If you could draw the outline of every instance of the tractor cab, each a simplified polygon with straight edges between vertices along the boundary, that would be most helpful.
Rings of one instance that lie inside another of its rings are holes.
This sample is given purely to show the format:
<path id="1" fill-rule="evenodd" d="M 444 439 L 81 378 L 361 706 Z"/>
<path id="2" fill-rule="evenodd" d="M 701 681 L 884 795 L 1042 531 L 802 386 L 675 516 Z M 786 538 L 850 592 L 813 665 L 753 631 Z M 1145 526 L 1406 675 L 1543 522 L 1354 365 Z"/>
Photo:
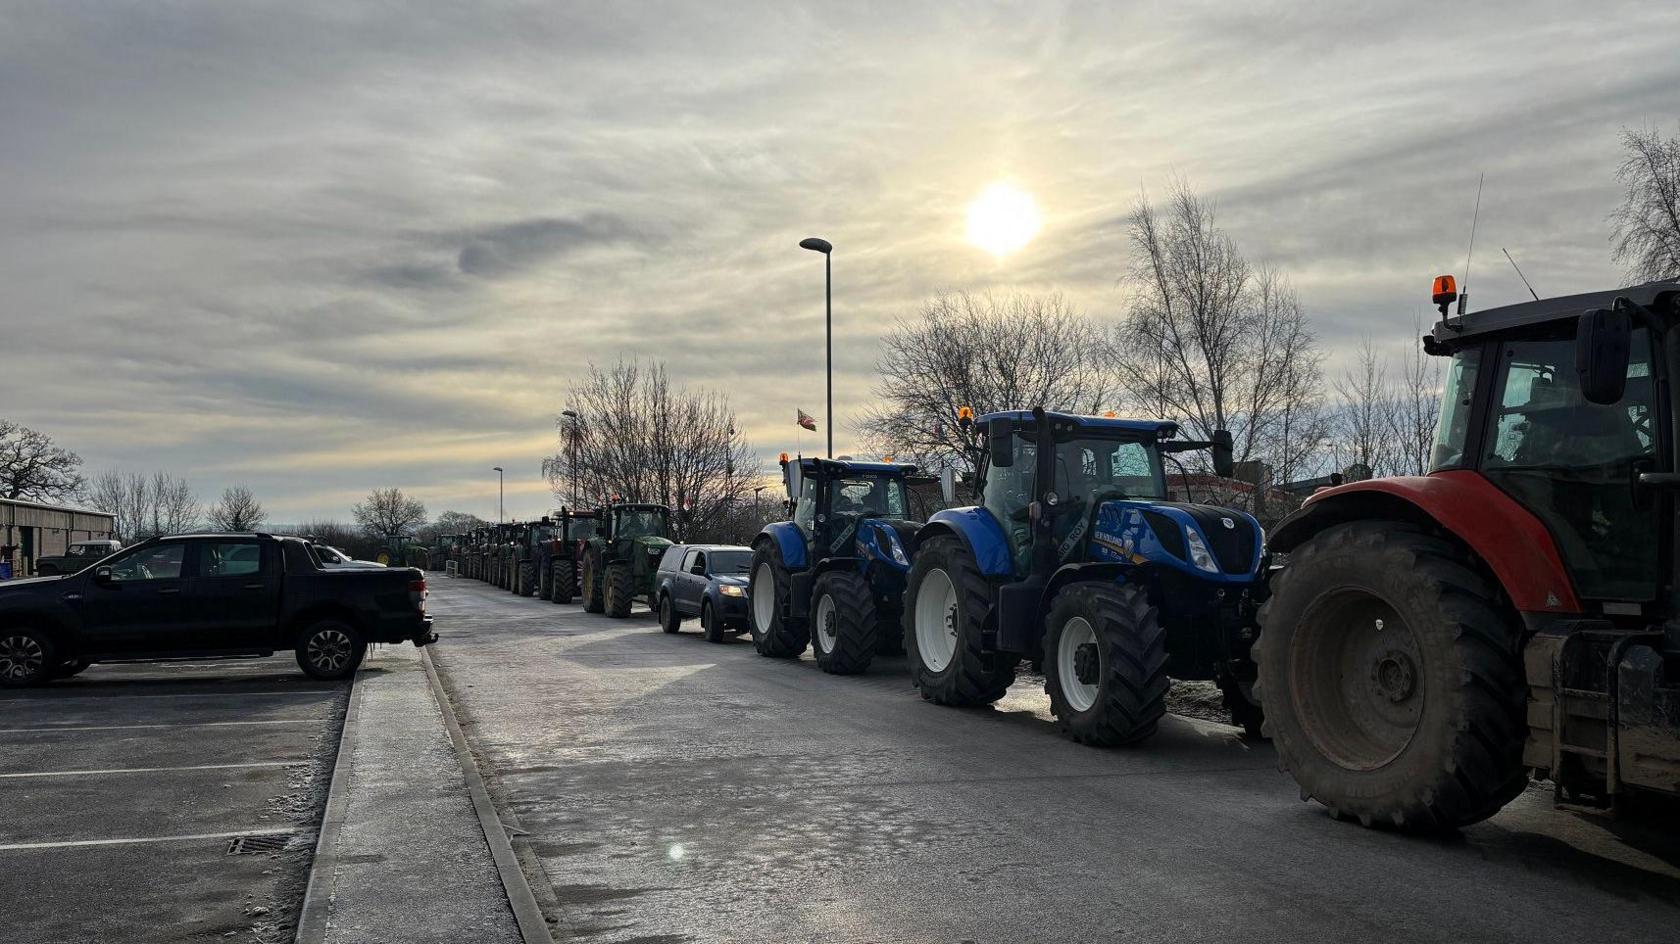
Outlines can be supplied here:
<path id="1" fill-rule="evenodd" d="M 1522 790 L 1531 770 L 1552 781 L 1560 801 L 1607 807 L 1637 791 L 1680 795 L 1680 580 L 1676 572 L 1679 396 L 1673 371 L 1680 358 L 1680 282 L 1662 282 L 1467 312 L 1451 276 L 1441 276 L 1433 291 L 1442 319 L 1422 341 L 1427 354 L 1449 358 L 1430 470 L 1426 475 L 1381 479 L 1323 490 L 1277 527 L 1270 546 L 1289 560 L 1276 576 L 1257 651 L 1280 756 L 1309 796 L 1361 820 L 1424 830 L 1461 826 L 1489 816 Z"/>
<path id="2" fill-rule="evenodd" d="M 782 462 L 785 486 L 793 505 L 792 523 L 798 530 L 812 559 L 849 555 L 853 542 L 860 538 L 860 526 L 873 518 L 894 523 L 897 530 L 912 533 L 919 525 L 906 521 L 909 510 L 908 480 L 917 471 L 915 466 L 883 462 L 802 458 Z M 899 547 L 900 555 L 896 560 L 908 567 L 901 547 L 889 538 L 889 547 Z"/>

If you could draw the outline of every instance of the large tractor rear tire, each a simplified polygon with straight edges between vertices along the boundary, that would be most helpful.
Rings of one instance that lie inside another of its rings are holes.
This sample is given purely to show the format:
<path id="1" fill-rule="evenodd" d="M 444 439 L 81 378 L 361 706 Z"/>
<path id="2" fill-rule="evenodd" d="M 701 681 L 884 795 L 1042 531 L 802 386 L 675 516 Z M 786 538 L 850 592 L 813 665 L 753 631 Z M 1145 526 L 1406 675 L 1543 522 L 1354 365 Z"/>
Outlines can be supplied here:
<path id="1" fill-rule="evenodd" d="M 762 656 L 778 658 L 795 658 L 803 653 L 809 642 L 809 628 L 806 620 L 787 617 L 792 578 L 774 541 L 767 541 L 755 549 L 752 561 L 748 597 L 750 603 L 749 624 L 755 647 Z"/>
<path id="2" fill-rule="evenodd" d="M 1261 675 L 1258 689 L 1281 768 L 1294 775 L 1304 795 L 1323 803 L 1336 818 L 1418 832 L 1450 830 L 1488 818 L 1521 792 L 1528 778 L 1522 763 L 1527 692 L 1520 657 L 1520 625 L 1497 603 L 1497 588 L 1475 570 L 1467 554 L 1453 542 L 1396 521 L 1361 521 L 1334 526 L 1293 549 L 1261 614 L 1263 630 L 1254 651 Z"/>
<path id="3" fill-rule="evenodd" d="M 1143 587 L 1133 584 L 1079 582 L 1059 591 L 1052 602 L 1044 645 L 1045 689 L 1060 728 L 1075 741 L 1100 748 L 1136 744 L 1154 734 L 1165 711 L 1165 696 L 1170 685 L 1166 672 L 1165 633 Z"/>
<path id="4" fill-rule="evenodd" d="M 603 566 L 598 551 L 586 554 L 582 570 L 582 597 L 586 612 L 599 614 L 604 612 Z"/>
<path id="5" fill-rule="evenodd" d="M 633 579 L 629 562 L 618 561 L 606 565 L 604 579 L 605 611 L 609 617 L 622 619 L 630 615 L 633 599 Z"/>
<path id="6" fill-rule="evenodd" d="M 517 595 L 523 597 L 530 597 L 535 591 L 537 575 L 536 564 L 532 562 L 522 562 L 517 565 L 516 586 L 513 592 Z"/>
<path id="7" fill-rule="evenodd" d="M 553 588 L 552 584 L 553 576 L 553 565 L 544 566 L 539 559 L 535 564 L 536 569 L 535 588 L 537 598 L 545 601 L 552 600 Z"/>
<path id="8" fill-rule="evenodd" d="M 812 604 L 811 647 L 819 668 L 825 672 L 843 675 L 858 674 L 867 670 L 879 647 L 879 628 L 873 591 L 867 580 L 855 572 L 834 570 L 823 574 L 815 581 Z"/>
<path id="9" fill-rule="evenodd" d="M 1017 656 L 997 652 L 987 653 L 982 647 L 982 629 L 991 604 L 991 587 L 960 540 L 947 534 L 934 537 L 919 550 L 909 576 L 903 624 L 904 645 L 913 681 L 924 699 L 943 705 L 966 706 L 989 704 L 1001 698 L 1013 681 Z"/>
<path id="10" fill-rule="evenodd" d="M 555 603 L 571 603 L 576 595 L 576 572 L 575 563 L 570 560 L 557 560 L 552 563 L 553 575 L 551 579 L 552 591 L 550 599 Z"/>

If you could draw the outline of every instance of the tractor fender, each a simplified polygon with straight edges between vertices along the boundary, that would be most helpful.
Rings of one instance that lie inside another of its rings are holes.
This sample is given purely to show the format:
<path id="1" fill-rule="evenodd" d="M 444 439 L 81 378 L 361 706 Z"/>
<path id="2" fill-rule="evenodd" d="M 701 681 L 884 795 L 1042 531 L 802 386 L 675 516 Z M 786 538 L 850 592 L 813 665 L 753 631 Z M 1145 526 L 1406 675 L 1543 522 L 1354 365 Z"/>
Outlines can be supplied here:
<path id="1" fill-rule="evenodd" d="M 1056 594 L 1071 583 L 1088 581 L 1117 582 L 1125 578 L 1134 568 L 1129 565 L 1110 561 L 1074 563 L 1063 565 L 1054 572 L 1043 591 L 1043 612 L 1048 613 Z"/>
<path id="2" fill-rule="evenodd" d="M 1518 611 L 1529 613 L 1581 614 L 1582 608 L 1555 542 L 1543 522 L 1479 474 L 1465 469 L 1418 476 L 1383 478 L 1344 485 L 1318 492 L 1274 530 L 1267 547 L 1274 552 L 1287 552 L 1319 532 L 1347 521 L 1389 518 L 1438 527 L 1456 536 L 1489 567 Z"/>
<path id="3" fill-rule="evenodd" d="M 991 513 L 982 507 L 968 507 L 937 511 L 915 537 L 918 547 L 933 537 L 947 534 L 956 536 L 964 543 L 982 573 L 989 577 L 1009 577 L 1013 575 L 1013 564 L 1005 531 Z"/>
<path id="4" fill-rule="evenodd" d="M 808 566 L 806 544 L 803 533 L 797 525 L 790 521 L 767 524 L 754 541 L 752 546 L 756 547 L 762 542 L 774 542 L 780 552 L 783 564 L 790 571 L 805 570 Z"/>

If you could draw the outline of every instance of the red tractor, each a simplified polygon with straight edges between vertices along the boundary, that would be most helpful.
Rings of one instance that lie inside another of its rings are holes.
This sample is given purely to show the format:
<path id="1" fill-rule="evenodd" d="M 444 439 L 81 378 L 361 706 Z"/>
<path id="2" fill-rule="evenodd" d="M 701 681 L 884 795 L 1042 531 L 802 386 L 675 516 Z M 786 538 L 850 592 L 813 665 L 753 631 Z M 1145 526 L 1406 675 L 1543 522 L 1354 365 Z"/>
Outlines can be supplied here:
<path id="1" fill-rule="evenodd" d="M 1430 474 L 1366 481 L 1323 490 L 1277 527 L 1268 546 L 1279 562 L 1254 652 L 1267 723 L 1283 768 L 1338 818 L 1417 831 L 1453 829 L 1489 817 L 1522 791 L 1531 774 L 1552 780 L 1560 802 L 1612 808 L 1640 794 L 1680 794 L 1680 592 L 1676 566 L 1677 443 L 1680 439 L 1680 282 L 1663 282 L 1448 316 L 1457 294 L 1450 275 L 1435 281 L 1442 320 L 1423 341 L 1429 354 L 1450 357 Z"/>

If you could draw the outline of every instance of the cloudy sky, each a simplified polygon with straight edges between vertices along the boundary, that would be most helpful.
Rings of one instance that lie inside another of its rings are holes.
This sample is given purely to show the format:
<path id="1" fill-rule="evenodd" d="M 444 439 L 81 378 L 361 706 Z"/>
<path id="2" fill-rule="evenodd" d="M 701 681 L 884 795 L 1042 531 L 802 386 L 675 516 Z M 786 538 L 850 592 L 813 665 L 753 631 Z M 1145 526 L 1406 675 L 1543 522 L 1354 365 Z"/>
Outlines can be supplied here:
<path id="1" fill-rule="evenodd" d="M 815 233 L 835 242 L 837 400 L 842 422 L 867 403 L 881 328 L 939 289 L 1062 291 L 1093 318 L 1113 319 L 1125 304 L 1123 217 L 1138 194 L 1180 175 L 1217 202 L 1223 223 L 1251 256 L 1288 271 L 1333 353 L 1367 335 L 1402 344 L 1436 271 L 1461 271 L 1477 174 L 1487 174 L 1472 290 L 1478 307 L 1522 297 L 1498 249 L 1508 247 L 1544 295 L 1593 290 L 1619 280 L 1606 250 L 1620 127 L 1680 122 L 1680 5 L 1663 4 L 1035 3 L 623 3 L 83 2 L 0 0 L 0 414 L 52 433 L 98 468 L 169 468 L 209 495 L 234 482 L 253 486 L 279 522 L 340 515 L 373 485 L 401 484 L 438 510 L 495 515 L 495 465 L 507 466 L 509 514 L 534 515 L 551 504 L 539 471 L 570 379 L 586 364 L 637 355 L 662 357 L 678 380 L 726 389 L 762 457 L 792 446 L 796 406 L 822 417 L 821 259 L 795 245 Z M 1039 237 L 1001 260 L 966 241 L 965 206 L 997 180 L 1033 194 L 1044 216 Z"/>

